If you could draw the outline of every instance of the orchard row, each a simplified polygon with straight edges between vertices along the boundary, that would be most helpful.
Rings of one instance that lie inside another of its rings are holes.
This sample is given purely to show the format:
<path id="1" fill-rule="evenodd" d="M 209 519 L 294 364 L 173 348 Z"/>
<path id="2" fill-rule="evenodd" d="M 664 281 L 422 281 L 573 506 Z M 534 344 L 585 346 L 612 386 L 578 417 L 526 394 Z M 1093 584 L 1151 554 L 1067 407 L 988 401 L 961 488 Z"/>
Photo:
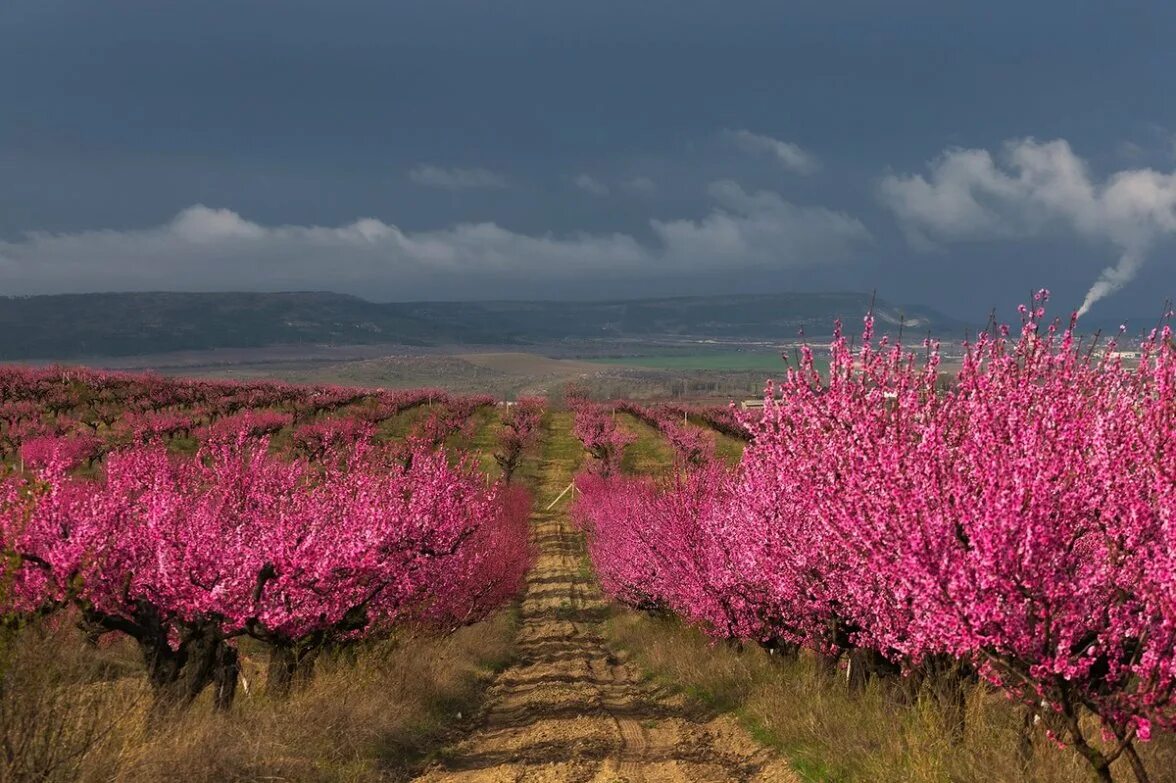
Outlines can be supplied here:
<path id="1" fill-rule="evenodd" d="M 666 481 L 619 475 L 620 455 L 629 439 L 601 407 L 581 403 L 575 428 L 595 462 L 580 478 L 576 514 L 589 536 L 589 552 L 606 592 L 633 607 L 680 615 L 721 639 L 755 641 L 777 652 L 808 648 L 830 665 L 847 658 L 855 678 L 902 673 L 910 683 L 934 678 L 941 694 L 974 679 L 1024 705 L 1029 722 L 1042 721 L 1055 739 L 1073 746 L 1106 781 L 1111 763 L 1123 757 L 1141 781 L 1148 778 L 1134 747 L 1155 731 L 1176 729 L 1176 351 L 1169 326 L 1156 330 L 1128 364 L 1115 345 L 1080 344 L 1071 326 L 1044 323 L 1044 291 L 1025 313 L 1019 336 L 1004 327 L 966 346 L 962 368 L 944 385 L 935 343 L 914 352 L 873 335 L 871 318 L 856 348 L 837 330 L 828 372 L 818 372 L 811 349 L 765 397 L 763 415 L 740 417 L 752 438 L 735 472 L 678 446 L 682 468 Z M 680 441 L 664 416 L 630 407 L 625 408 Z"/>
<path id="2" fill-rule="evenodd" d="M 271 382 L 196 381 L 72 368 L 39 369 L 0 366 L 0 460 L 33 466 L 43 465 L 50 454 L 67 455 L 71 463 L 91 465 L 112 449 L 159 440 L 192 446 L 245 432 L 254 437 L 283 434 L 282 446 L 290 452 L 316 460 L 328 448 L 345 445 L 400 413 L 426 405 L 430 415 L 419 422 L 412 437 L 436 445 L 464 424 L 475 410 L 493 404 L 493 398 L 483 395 L 458 397 L 436 389 L 386 390 L 320 386 L 300 386 Z"/>
<path id="3" fill-rule="evenodd" d="M 139 376 L 5 370 L 6 433 L 53 426 L 59 428 L 19 443 L 26 463 L 0 480 L 0 595 L 5 623 L 16 626 L 36 616 L 78 622 L 96 644 L 106 634 L 126 635 L 138 643 L 159 707 L 187 703 L 211 686 L 217 706 L 230 706 L 238 679 L 238 640 L 250 636 L 270 649 L 268 688 L 280 695 L 326 651 L 413 626 L 443 631 L 478 620 L 518 593 L 531 558 L 528 540 L 529 493 L 509 479 L 538 434 L 543 402 L 529 399 L 504 410 L 496 456 L 504 477 L 491 484 L 469 457 L 456 457 L 441 446 L 489 398 L 452 398 L 434 391 L 400 392 L 306 389 L 281 385 L 184 383 Z M 374 437 L 376 422 L 431 400 L 437 408 L 403 439 L 384 442 Z M 194 454 L 167 448 L 177 429 L 159 424 L 177 420 L 199 431 Z M 103 441 L 102 461 L 93 472 L 76 470 L 85 454 L 76 444 L 88 437 Z M 287 450 L 271 449 L 272 433 L 293 426 Z M 93 419 L 108 406 L 118 406 L 124 413 Z M 135 431 L 130 423 L 144 420 L 153 424 Z"/>

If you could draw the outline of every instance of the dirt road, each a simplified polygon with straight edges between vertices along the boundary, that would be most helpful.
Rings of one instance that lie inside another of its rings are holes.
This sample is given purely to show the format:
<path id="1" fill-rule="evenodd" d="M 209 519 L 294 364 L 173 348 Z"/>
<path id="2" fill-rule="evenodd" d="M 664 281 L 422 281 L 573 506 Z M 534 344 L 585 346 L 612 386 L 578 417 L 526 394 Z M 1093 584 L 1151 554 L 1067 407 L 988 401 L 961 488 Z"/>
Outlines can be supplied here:
<path id="1" fill-rule="evenodd" d="M 797 780 L 785 762 L 755 743 L 731 717 L 702 716 L 681 697 L 671 695 L 642 680 L 636 668 L 617 658 L 605 645 L 602 625 L 607 606 L 581 563 L 583 541 L 566 516 L 566 498 L 550 513 L 542 510 L 570 482 L 579 445 L 571 443 L 567 423 L 558 420 L 546 439 L 532 535 L 539 554 L 523 600 L 517 662 L 498 676 L 488 695 L 488 704 L 480 730 L 451 749 L 417 780 L 427 783 L 726 783 L 730 782 L 785 783 Z"/>

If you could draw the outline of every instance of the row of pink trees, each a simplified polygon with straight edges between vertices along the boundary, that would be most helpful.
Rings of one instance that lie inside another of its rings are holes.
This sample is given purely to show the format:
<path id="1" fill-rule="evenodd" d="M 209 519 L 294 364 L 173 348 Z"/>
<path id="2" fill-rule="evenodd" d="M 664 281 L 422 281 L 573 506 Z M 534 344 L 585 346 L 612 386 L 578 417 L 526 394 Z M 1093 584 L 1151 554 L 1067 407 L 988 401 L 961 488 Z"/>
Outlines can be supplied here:
<path id="1" fill-rule="evenodd" d="M 78 367 L 35 368 L 19 366 L 0 366 L 0 397 L 6 406 L 20 402 L 28 403 L 37 415 L 72 417 L 93 426 L 110 425 L 128 411 L 139 413 L 160 412 L 182 408 L 204 408 L 215 417 L 247 409 L 281 407 L 298 417 L 337 409 L 368 398 L 399 398 L 404 392 L 334 386 L 296 385 L 272 381 L 216 381 L 168 378 L 152 374 L 119 373 Z"/>
<path id="2" fill-rule="evenodd" d="M 409 440 L 415 443 L 423 443 L 433 447 L 441 447 L 451 435 L 459 434 L 465 438 L 472 437 L 476 425 L 472 417 L 477 410 L 495 405 L 494 397 L 487 395 L 473 395 L 465 397 L 445 397 L 441 405 L 431 408 L 428 415 L 411 430 Z"/>
<path id="3" fill-rule="evenodd" d="M 6 618 L 75 607 L 92 636 L 116 631 L 134 639 L 142 651 L 151 684 L 161 704 L 187 702 L 213 684 L 218 706 L 230 704 L 237 679 L 234 639 L 247 634 L 270 645 L 270 683 L 279 693 L 325 649 L 388 632 L 407 622 L 445 628 L 476 621 L 518 591 L 530 558 L 527 542 L 528 497 L 522 489 L 492 486 L 467 462 L 451 465 L 446 453 L 420 447 L 406 466 L 394 450 L 375 447 L 364 440 L 331 450 L 315 462 L 281 460 L 267 453 L 267 441 L 240 436 L 211 439 L 194 458 L 171 456 L 159 442 L 132 446 L 110 453 L 100 481 L 70 476 L 68 459 L 53 457 L 36 474 L 12 476 L 0 483 L 0 583 L 4 584 Z"/>
<path id="4" fill-rule="evenodd" d="M 338 445 L 363 431 L 373 435 L 381 422 L 412 408 L 428 404 L 433 413 L 417 433 L 423 440 L 439 443 L 466 424 L 474 411 L 493 402 L 488 396 L 455 396 L 435 389 L 371 390 L 261 383 L 240 384 L 165 379 L 149 375 L 106 374 L 82 369 L 48 371 L 30 368 L 0 368 L 0 388 L 9 396 L 0 397 L 0 459 L 8 458 L 15 464 L 38 464 L 49 451 L 72 452 L 74 464 L 94 465 L 109 451 L 130 444 L 160 440 L 186 448 L 209 439 L 231 438 L 244 429 L 256 438 L 291 430 L 291 449 L 306 456 L 322 451 L 325 445 Z M 251 401 L 271 407 L 241 407 Z"/>
<path id="5" fill-rule="evenodd" d="M 732 405 L 687 406 L 671 404 L 664 404 L 658 407 L 665 412 L 689 418 L 694 418 L 714 431 L 735 439 L 746 442 L 751 439 L 751 432 L 745 423 L 748 414 L 743 414 L 742 418 Z"/>
<path id="6" fill-rule="evenodd" d="M 135 441 L 196 435 L 202 437 L 216 430 L 236 430 L 238 417 L 281 416 L 290 424 L 303 425 L 342 411 L 376 424 L 414 406 L 435 402 L 461 407 L 479 398 L 456 397 L 436 389 L 389 390 L 296 385 L 267 381 L 234 382 L 175 379 L 148 374 L 113 373 L 83 368 L 37 368 L 0 366 L 0 458 L 18 453 L 25 442 L 50 437 L 100 437 L 105 450 Z"/>
<path id="7" fill-rule="evenodd" d="M 666 406 L 651 408 L 629 401 L 616 402 L 616 410 L 627 413 L 659 431 L 665 438 L 674 452 L 677 459 L 690 466 L 704 465 L 713 459 L 715 452 L 714 434 L 691 426 L 685 421 L 687 415 L 684 411 Z"/>
<path id="8" fill-rule="evenodd" d="M 705 467 L 662 487 L 631 479 L 582 478 L 577 512 L 590 533 L 591 553 L 607 590 L 633 605 L 664 607 L 703 625 L 715 636 L 810 648 L 831 660 L 848 653 L 856 664 L 900 667 L 912 677 L 947 671 L 971 673 L 1015 699 L 1085 758 L 1102 781 L 1110 781 L 1110 764 L 1125 757 L 1139 781 L 1148 776 L 1133 746 L 1157 728 L 1176 729 L 1176 352 L 1168 326 L 1143 343 L 1139 362 L 1123 363 L 1114 349 L 1079 345 L 1071 328 L 1043 325 L 1044 291 L 1026 313 L 1018 338 L 1003 330 L 967 345 L 962 367 L 946 392 L 940 387 L 938 351 L 932 344 L 916 355 L 873 335 L 870 320 L 857 350 L 838 333 L 827 378 L 816 371 L 811 350 L 778 386 L 767 391 L 762 419 L 745 422 L 754 436 L 736 475 Z M 1096 742 L 1082 716 L 1097 716 L 1103 737 Z"/>

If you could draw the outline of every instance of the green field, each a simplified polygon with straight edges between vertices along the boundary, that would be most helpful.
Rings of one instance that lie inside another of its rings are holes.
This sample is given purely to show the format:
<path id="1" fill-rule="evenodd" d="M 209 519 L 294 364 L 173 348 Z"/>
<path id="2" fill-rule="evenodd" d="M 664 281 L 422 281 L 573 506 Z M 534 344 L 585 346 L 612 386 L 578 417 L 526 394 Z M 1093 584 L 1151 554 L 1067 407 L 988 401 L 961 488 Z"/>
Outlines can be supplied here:
<path id="1" fill-rule="evenodd" d="M 763 371 L 782 371 L 787 367 L 779 353 L 770 352 L 730 351 L 689 354 L 613 357 L 586 360 L 596 364 L 667 370 Z"/>

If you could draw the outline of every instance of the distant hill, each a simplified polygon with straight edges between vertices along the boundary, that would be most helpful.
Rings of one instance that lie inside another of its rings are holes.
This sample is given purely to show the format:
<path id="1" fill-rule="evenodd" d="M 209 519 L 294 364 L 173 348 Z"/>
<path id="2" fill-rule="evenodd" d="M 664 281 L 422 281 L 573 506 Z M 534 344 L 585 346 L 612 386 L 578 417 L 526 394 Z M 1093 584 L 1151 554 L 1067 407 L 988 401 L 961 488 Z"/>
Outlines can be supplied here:
<path id="1" fill-rule="evenodd" d="M 319 292 L 286 293 L 110 293 L 0 298 L 0 360 L 73 359 L 96 356 L 129 356 L 191 350 L 309 344 L 352 345 L 391 343 L 413 346 L 498 344 L 523 345 L 571 339 L 689 336 L 704 338 L 779 340 L 795 337 L 802 328 L 809 335 L 826 335 L 838 316 L 855 326 L 869 306 L 870 296 L 858 293 L 799 293 L 671 298 L 597 302 L 450 302 L 376 303 L 352 296 Z M 893 329 L 902 319 L 917 333 L 962 334 L 963 324 L 923 306 L 899 307 L 879 300 L 874 307 L 881 323 Z"/>

